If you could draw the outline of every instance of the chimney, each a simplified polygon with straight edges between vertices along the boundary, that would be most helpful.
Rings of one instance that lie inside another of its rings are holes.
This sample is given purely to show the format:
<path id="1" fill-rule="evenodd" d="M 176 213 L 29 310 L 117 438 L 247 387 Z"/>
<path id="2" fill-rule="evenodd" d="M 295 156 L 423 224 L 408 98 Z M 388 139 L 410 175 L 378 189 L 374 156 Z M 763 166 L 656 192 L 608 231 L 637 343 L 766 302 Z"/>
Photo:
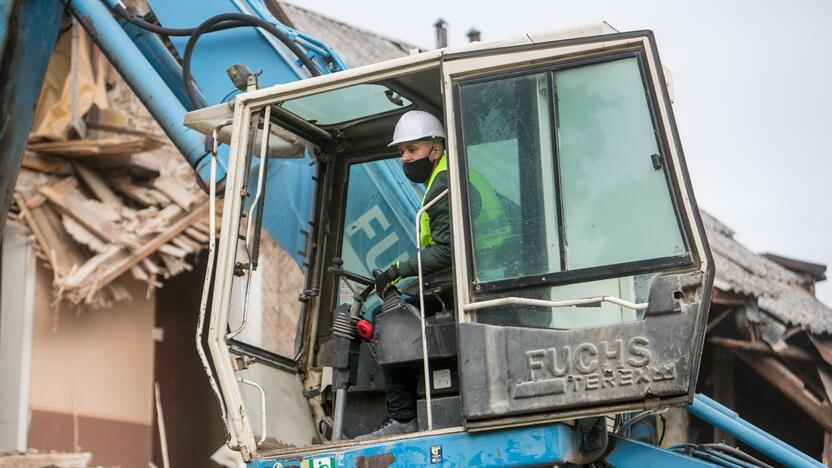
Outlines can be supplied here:
<path id="1" fill-rule="evenodd" d="M 481 41 L 481 31 L 478 30 L 472 27 L 467 34 L 470 43 L 477 42 Z"/>
<path id="2" fill-rule="evenodd" d="M 443 20 L 444 19 L 439 18 L 434 25 L 436 33 L 436 48 L 444 48 L 448 46 L 447 31 L 447 27 L 448 23 Z"/>

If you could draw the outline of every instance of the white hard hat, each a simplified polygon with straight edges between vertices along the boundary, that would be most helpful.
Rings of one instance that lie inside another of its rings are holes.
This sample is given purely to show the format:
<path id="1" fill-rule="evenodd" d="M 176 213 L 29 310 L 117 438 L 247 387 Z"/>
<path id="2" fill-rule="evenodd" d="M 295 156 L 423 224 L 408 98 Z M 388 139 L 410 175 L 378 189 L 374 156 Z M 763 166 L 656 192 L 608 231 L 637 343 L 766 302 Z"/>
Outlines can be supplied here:
<path id="1" fill-rule="evenodd" d="M 388 147 L 397 145 L 401 143 L 429 138 L 445 138 L 446 134 L 442 124 L 438 118 L 428 112 L 416 110 L 412 110 L 403 114 L 398 121 L 395 128 L 392 142 L 388 144 Z"/>

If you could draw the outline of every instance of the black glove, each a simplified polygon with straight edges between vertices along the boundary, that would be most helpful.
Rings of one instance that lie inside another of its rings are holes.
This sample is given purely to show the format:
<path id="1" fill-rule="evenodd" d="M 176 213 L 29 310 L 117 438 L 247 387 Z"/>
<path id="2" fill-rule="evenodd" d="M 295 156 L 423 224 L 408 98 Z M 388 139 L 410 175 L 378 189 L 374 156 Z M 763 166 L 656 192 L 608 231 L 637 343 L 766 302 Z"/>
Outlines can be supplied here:
<path id="1" fill-rule="evenodd" d="M 386 271 L 382 272 L 375 276 L 376 293 L 383 298 L 386 292 L 392 288 L 395 288 L 394 284 L 401 278 L 396 265 L 391 265 Z"/>

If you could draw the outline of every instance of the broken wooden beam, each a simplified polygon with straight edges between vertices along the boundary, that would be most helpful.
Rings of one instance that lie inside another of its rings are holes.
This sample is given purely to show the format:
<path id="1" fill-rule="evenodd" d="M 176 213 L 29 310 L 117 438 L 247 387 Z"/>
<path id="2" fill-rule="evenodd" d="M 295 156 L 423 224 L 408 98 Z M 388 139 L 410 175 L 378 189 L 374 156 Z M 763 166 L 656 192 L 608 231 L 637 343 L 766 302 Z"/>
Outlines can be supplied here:
<path id="1" fill-rule="evenodd" d="M 160 176 L 153 181 L 153 187 L 161 192 L 184 210 L 188 210 L 202 198 L 199 193 L 193 193 L 184 186 L 179 179 L 171 177 L 166 177 Z"/>
<path id="2" fill-rule="evenodd" d="M 74 170 L 68 161 L 55 157 L 28 152 L 26 152 L 22 158 L 21 167 L 32 170 L 57 175 L 72 175 Z"/>
<path id="3" fill-rule="evenodd" d="M 34 235 L 37 243 L 41 251 L 46 258 L 57 278 L 67 275 L 75 268 L 84 262 L 84 257 L 63 226 L 57 214 L 53 212 L 49 206 L 41 204 L 32 209 L 19 193 L 15 193 L 14 198 L 21 211 L 21 215 Z"/>
<path id="4" fill-rule="evenodd" d="M 732 349 L 735 354 L 745 363 L 798 406 L 810 417 L 816 421 L 826 431 L 832 431 L 832 408 L 828 401 L 822 401 L 808 390 L 800 378 L 775 358 L 767 356 L 755 356 L 748 352 Z"/>
<path id="5" fill-rule="evenodd" d="M 110 207 L 100 202 L 85 197 L 78 189 L 77 180 L 71 176 L 53 185 L 40 187 L 39 192 L 63 211 L 106 242 L 110 242 L 123 246 L 135 248 L 137 244 L 134 236 L 129 235 L 117 226 L 116 221 L 120 220 L 120 215 Z"/>
<path id="6" fill-rule="evenodd" d="M 90 190 L 100 201 L 113 208 L 118 209 L 122 207 L 123 203 L 121 199 L 98 174 L 88 168 L 84 165 L 76 162 L 73 165 L 78 174 Z"/>
<path id="7" fill-rule="evenodd" d="M 136 184 L 131 181 L 129 176 L 120 176 L 112 179 L 111 184 L 113 188 L 133 200 L 145 206 L 159 206 L 164 207 L 172 203 L 170 199 L 162 193 L 155 189 Z"/>
<path id="8" fill-rule="evenodd" d="M 818 360 L 811 354 L 799 348 L 788 348 L 778 351 L 775 350 L 761 342 L 753 342 L 721 337 L 713 336 L 707 339 L 711 343 L 715 345 L 739 350 L 765 354 L 778 357 L 808 362 L 817 362 Z"/>
<path id="9" fill-rule="evenodd" d="M 125 258 L 106 268 L 96 279 L 95 287 L 100 288 L 105 286 L 150 255 L 158 250 L 173 238 L 177 236 L 195 221 L 208 214 L 208 204 L 205 203 L 190 213 L 178 220 L 164 231 L 160 233 L 151 240 L 141 246 Z"/>
<path id="10" fill-rule="evenodd" d="M 103 156 L 114 155 L 127 155 L 155 150 L 163 145 L 162 141 L 146 136 L 132 138 L 84 139 L 65 141 L 48 142 L 29 144 L 26 149 L 39 153 L 56 154 L 73 157 Z"/>

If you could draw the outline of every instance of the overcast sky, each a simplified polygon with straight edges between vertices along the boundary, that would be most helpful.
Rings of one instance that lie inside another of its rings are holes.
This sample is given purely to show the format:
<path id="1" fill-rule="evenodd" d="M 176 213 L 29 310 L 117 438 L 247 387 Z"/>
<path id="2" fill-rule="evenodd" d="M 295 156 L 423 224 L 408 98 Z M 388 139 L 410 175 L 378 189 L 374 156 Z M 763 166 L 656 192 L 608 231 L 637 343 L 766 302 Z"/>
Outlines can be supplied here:
<path id="1" fill-rule="evenodd" d="M 832 23 L 832 2 L 826 1 L 612 1 L 544 1 L 516 0 L 501 2 L 448 1 L 291 0 L 292 3 L 359 27 L 424 48 L 435 47 L 433 24 L 440 17 L 449 23 L 449 45 L 467 43 L 466 33 L 473 27 L 482 31 L 482 41 L 504 39 L 531 32 L 606 21 L 621 31 L 649 29 L 654 31 L 663 63 L 672 73 L 675 97 L 674 110 L 699 205 L 735 231 L 735 237 L 754 252 L 768 252 L 827 265 L 832 264 L 832 245 L 829 234 L 832 223 L 830 177 L 832 173 L 832 156 L 828 139 L 832 133 L 832 41 L 828 36 Z M 818 297 L 832 306 L 832 284 L 827 280 L 818 285 Z"/>

